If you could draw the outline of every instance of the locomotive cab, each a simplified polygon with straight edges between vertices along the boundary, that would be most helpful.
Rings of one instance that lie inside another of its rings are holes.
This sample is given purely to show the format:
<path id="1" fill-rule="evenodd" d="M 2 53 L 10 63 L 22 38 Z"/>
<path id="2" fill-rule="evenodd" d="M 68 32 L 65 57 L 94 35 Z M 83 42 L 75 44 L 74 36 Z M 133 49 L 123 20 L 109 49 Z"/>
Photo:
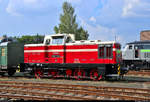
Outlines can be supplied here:
<path id="1" fill-rule="evenodd" d="M 45 45 L 64 45 L 66 43 L 71 43 L 75 41 L 75 38 L 73 34 L 56 34 L 54 35 L 49 35 L 45 37 L 44 42 Z"/>
<path id="2" fill-rule="evenodd" d="M 123 51 L 123 62 L 125 66 L 127 66 L 132 70 L 138 70 L 143 68 L 144 69 L 148 69 L 150 66 L 150 49 L 149 51 L 150 47 L 150 41 L 134 41 L 136 42 L 127 43 L 126 46 Z"/>

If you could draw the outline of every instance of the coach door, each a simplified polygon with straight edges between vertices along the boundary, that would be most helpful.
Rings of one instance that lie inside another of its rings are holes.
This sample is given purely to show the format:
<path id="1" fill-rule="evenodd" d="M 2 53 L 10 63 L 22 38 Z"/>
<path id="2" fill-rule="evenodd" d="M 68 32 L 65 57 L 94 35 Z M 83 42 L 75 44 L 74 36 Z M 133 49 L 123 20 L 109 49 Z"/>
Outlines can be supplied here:
<path id="1" fill-rule="evenodd" d="M 0 65 L 3 66 L 7 66 L 7 48 L 5 47 L 0 47 Z"/>
<path id="2" fill-rule="evenodd" d="M 126 52 L 125 60 L 126 59 L 130 60 L 128 59 L 134 59 L 134 50 L 133 45 L 128 45 Z"/>
<path id="3" fill-rule="evenodd" d="M 139 54 L 138 47 L 137 45 L 134 45 L 134 51 L 135 49 L 134 56 L 135 54 L 135 59 L 139 58 Z"/>

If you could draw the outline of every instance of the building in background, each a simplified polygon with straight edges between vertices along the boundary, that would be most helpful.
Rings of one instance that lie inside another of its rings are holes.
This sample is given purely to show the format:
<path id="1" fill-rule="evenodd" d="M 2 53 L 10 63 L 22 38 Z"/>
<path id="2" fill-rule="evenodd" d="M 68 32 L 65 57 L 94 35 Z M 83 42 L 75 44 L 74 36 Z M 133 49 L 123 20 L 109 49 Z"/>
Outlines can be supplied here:
<path id="1" fill-rule="evenodd" d="M 140 40 L 142 41 L 146 40 L 150 40 L 150 30 L 143 30 L 145 31 L 141 31 L 140 36 Z"/>

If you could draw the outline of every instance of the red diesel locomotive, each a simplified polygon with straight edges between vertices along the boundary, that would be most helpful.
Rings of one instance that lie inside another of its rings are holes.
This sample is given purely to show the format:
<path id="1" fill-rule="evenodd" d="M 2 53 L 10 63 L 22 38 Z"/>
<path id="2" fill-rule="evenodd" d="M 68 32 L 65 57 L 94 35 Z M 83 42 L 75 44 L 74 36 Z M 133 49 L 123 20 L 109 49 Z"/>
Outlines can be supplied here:
<path id="1" fill-rule="evenodd" d="M 87 40 L 75 41 L 74 36 L 73 34 L 53 34 L 55 35 L 51 35 L 45 36 L 45 38 L 43 44 L 28 44 L 24 45 L 24 71 L 30 71 L 30 73 L 34 73 L 37 78 L 38 78 L 42 77 L 46 75 L 50 77 L 61 77 L 59 76 L 74 78 L 80 80 L 84 78 L 89 78 L 93 80 L 98 80 L 111 76 L 121 76 L 125 73 L 120 69 L 123 67 L 120 67 L 122 60 L 120 48 L 120 44 L 114 41 L 102 42 L 99 40 Z"/>

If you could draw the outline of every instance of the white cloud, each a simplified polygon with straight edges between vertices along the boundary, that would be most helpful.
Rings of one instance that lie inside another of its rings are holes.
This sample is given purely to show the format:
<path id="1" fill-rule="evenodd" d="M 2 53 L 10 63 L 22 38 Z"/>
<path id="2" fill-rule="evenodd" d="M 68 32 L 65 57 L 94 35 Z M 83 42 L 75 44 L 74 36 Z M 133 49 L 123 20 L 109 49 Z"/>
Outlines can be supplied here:
<path id="1" fill-rule="evenodd" d="M 90 21 L 91 21 L 95 23 L 96 22 L 96 18 L 92 16 L 90 19 Z"/>
<path id="2" fill-rule="evenodd" d="M 123 42 L 123 37 L 119 35 L 118 34 L 117 30 L 114 28 L 110 28 L 102 26 L 98 24 L 95 26 L 93 26 L 87 23 L 82 19 L 80 19 L 81 23 L 82 26 L 86 28 L 84 29 L 87 29 L 90 35 L 89 37 L 91 40 L 95 40 L 110 41 L 114 41 L 115 40 L 115 36 L 116 36 L 116 40 L 120 42 Z"/>
<path id="3" fill-rule="evenodd" d="M 38 14 L 40 15 L 42 13 L 49 13 L 47 14 L 52 13 L 57 11 L 55 10 L 58 10 L 61 6 L 62 8 L 62 3 L 65 1 L 67 1 L 73 4 L 80 4 L 81 2 L 81 0 L 57 0 L 53 1 L 49 0 L 7 0 L 9 1 L 6 10 L 9 14 L 16 16 L 20 16 L 25 14 L 27 14 L 25 13 L 34 15 Z M 37 14 L 34 14 L 35 13 Z"/>
<path id="4" fill-rule="evenodd" d="M 57 9 L 60 5 L 62 1 L 57 0 L 54 2 L 53 2 L 49 0 L 9 0 L 8 5 L 6 9 L 7 12 L 12 15 L 18 16 L 26 14 L 39 15 L 46 13 L 50 13 L 51 10 L 51 13 L 57 10 Z"/>
<path id="5" fill-rule="evenodd" d="M 149 17 L 150 15 L 150 4 L 148 0 L 125 0 L 125 3 L 123 9 L 122 16 L 125 17 L 134 17 L 132 16 L 139 17 Z"/>

